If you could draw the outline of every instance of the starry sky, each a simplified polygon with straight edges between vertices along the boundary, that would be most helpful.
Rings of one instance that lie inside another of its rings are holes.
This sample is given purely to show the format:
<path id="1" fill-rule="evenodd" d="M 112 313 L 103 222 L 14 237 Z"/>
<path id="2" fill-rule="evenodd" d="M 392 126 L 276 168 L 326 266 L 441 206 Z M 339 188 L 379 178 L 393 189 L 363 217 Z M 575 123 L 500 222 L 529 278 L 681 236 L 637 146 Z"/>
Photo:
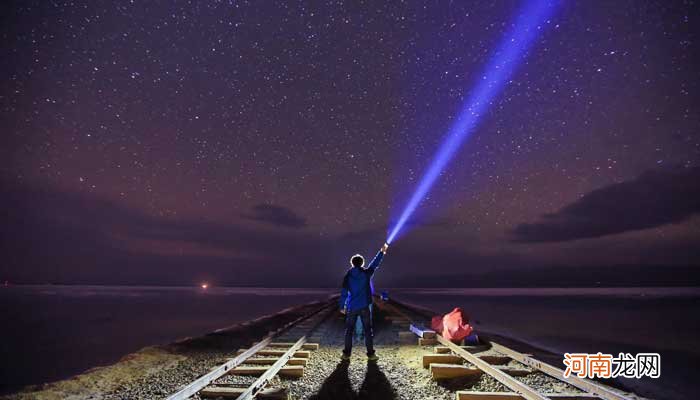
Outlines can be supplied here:
<path id="1" fill-rule="evenodd" d="M 2 13 L 2 51 L 0 179 L 3 211 L 1 280 L 21 282 L 188 285 L 206 281 L 216 285 L 337 286 L 353 253 L 370 255 L 378 249 L 486 63 L 521 8 L 518 1 L 382 2 L 96 1 L 26 1 L 5 3 Z M 484 286 L 700 284 L 700 133 L 697 5 L 690 1 L 569 1 L 547 22 L 532 48 L 391 250 L 376 281 L 387 286 Z"/>

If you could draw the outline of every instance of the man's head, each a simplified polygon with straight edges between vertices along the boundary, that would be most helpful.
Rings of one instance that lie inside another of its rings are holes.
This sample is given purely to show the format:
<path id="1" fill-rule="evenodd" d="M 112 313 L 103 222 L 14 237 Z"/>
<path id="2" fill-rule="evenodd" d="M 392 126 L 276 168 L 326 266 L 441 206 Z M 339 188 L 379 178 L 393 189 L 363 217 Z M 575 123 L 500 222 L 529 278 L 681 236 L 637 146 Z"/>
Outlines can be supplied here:
<path id="1" fill-rule="evenodd" d="M 364 257 L 361 255 L 357 254 L 353 256 L 352 256 L 350 260 L 352 266 L 360 268 L 364 266 L 365 262 Z"/>

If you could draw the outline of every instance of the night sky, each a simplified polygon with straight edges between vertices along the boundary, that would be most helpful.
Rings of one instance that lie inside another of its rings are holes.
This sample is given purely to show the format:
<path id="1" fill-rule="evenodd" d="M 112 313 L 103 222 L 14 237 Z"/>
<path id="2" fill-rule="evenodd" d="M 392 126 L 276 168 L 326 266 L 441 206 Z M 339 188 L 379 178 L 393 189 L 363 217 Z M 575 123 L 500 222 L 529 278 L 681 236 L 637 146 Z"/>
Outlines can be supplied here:
<path id="1" fill-rule="evenodd" d="M 520 7 L 519 2 L 222 2 L 108 1 L 68 2 L 42 0 L 5 3 L 2 13 L 2 80 L 0 92 L 2 227 L 0 279 L 12 282 L 193 285 L 205 280 L 215 285 L 338 286 L 353 253 L 373 254 L 378 249 L 461 106 Z M 569 285 L 700 284 L 700 103 L 697 4 L 675 1 L 570 1 L 542 29 L 541 35 L 399 240 L 392 245 L 377 280 L 380 285 L 510 286 Z"/>

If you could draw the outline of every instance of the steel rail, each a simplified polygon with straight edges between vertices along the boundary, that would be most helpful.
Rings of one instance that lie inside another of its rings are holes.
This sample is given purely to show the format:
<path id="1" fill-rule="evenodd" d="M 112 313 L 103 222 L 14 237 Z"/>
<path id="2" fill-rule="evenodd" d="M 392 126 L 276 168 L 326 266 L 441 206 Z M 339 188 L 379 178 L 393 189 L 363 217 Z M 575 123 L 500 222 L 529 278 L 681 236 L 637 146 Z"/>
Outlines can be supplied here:
<path id="1" fill-rule="evenodd" d="M 328 314 L 321 318 L 310 327 L 305 335 L 299 339 L 273 364 L 254 382 L 242 393 L 237 398 L 237 400 L 252 400 L 259 392 L 263 390 L 270 381 L 279 371 L 294 355 L 307 341 L 307 335 L 323 322 L 328 315 Z"/>
<path id="2" fill-rule="evenodd" d="M 564 377 L 564 371 L 549 364 L 542 362 L 504 346 L 491 341 L 492 349 L 498 352 L 506 355 L 517 361 L 529 366 L 546 374 L 560 380 L 572 385 L 584 391 L 599 397 L 605 400 L 631 400 L 631 398 L 616 393 L 592 381 L 580 378 L 578 376 L 572 375 L 567 378 Z"/>
<path id="3" fill-rule="evenodd" d="M 494 378 L 521 396 L 528 400 L 548 400 L 548 398 L 538 392 L 533 388 L 517 380 L 503 372 L 495 368 L 485 361 L 478 358 L 459 346 L 446 339 L 440 334 L 436 332 L 436 337 L 439 342 L 454 352 L 474 365 L 481 370 Z M 387 304 L 387 306 L 397 313 L 410 321 L 414 321 L 409 315 L 399 309 L 393 304 Z"/>
<path id="4" fill-rule="evenodd" d="M 480 359 L 444 337 L 436 333 L 436 337 L 439 342 L 451 350 L 503 384 L 527 400 L 547 400 L 549 399 L 533 388 L 517 380 L 503 372 L 495 368 L 485 361 Z"/>
<path id="5" fill-rule="evenodd" d="M 602 386 L 592 381 L 574 376 L 567 378 L 563 377 L 564 371 L 551 365 L 533 358 L 492 341 L 489 341 L 492 350 L 496 351 L 561 381 L 569 384 L 604 400 L 634 400 L 630 397 L 624 396 Z M 511 386 L 507 383 L 500 379 L 497 375 L 515 382 L 529 389 L 534 391 L 534 389 L 514 379 L 500 370 L 494 368 L 489 364 L 436 333 L 436 337 L 439 342 L 469 361 L 513 390 L 522 397 L 529 399 L 530 397 Z M 407 314 L 396 307 L 393 301 L 392 304 L 386 304 L 396 312 L 411 321 L 413 319 Z M 532 397 L 535 399 L 547 399 L 548 397 L 542 395 L 535 391 L 535 395 L 540 397 Z M 491 373 L 482 367 L 492 370 L 496 375 Z"/>
<path id="6" fill-rule="evenodd" d="M 322 306 L 286 324 L 282 327 L 270 333 L 261 341 L 248 349 L 243 353 L 230 360 L 197 379 L 175 393 L 166 398 L 166 400 L 185 400 L 197 393 L 227 373 L 232 369 L 238 366 L 261 349 L 267 346 L 276 337 L 285 332 L 297 324 L 308 319 L 327 308 L 332 307 L 335 303 L 335 299 L 328 302 L 324 302 Z"/>

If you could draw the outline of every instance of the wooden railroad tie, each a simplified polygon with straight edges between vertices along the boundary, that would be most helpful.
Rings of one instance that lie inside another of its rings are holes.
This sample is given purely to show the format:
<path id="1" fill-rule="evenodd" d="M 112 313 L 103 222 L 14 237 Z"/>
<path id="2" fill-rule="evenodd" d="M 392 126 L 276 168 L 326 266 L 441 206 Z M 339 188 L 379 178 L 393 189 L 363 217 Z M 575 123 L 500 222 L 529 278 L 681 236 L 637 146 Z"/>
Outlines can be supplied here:
<path id="1" fill-rule="evenodd" d="M 421 346 L 433 346 L 437 344 L 437 339 L 433 338 L 418 338 L 418 345 Z"/>
<path id="2" fill-rule="evenodd" d="M 418 346 L 432 346 L 438 344 L 436 337 L 438 336 L 434 330 L 425 328 L 411 323 L 409 330 L 413 333 L 419 337 L 418 342 Z"/>
<path id="3" fill-rule="evenodd" d="M 463 391 L 458 391 L 456 395 L 456 400 L 520 400 L 526 398 L 514 392 L 485 392 Z M 550 399 L 563 400 L 587 400 L 600 399 L 597 396 L 586 393 L 577 394 L 573 393 L 546 393 L 545 396 Z"/>
<path id="4" fill-rule="evenodd" d="M 500 355 L 477 355 L 479 358 L 487 362 L 492 365 L 504 365 L 509 363 L 512 359 L 511 357 Z"/>
<path id="5" fill-rule="evenodd" d="M 266 348 L 260 350 L 255 353 L 256 356 L 270 356 L 268 357 L 252 357 L 245 360 L 244 365 L 235 368 L 229 371 L 229 374 L 236 375 L 261 376 L 274 364 L 294 345 L 294 343 L 280 342 L 273 342 L 268 344 Z M 289 359 L 285 365 L 278 370 L 278 375 L 291 378 L 299 378 L 303 376 L 304 368 L 307 364 L 310 356 L 310 350 L 315 350 L 319 348 L 318 343 L 305 343 L 300 347 L 309 350 L 301 350 L 295 351 L 293 357 Z M 222 389 L 219 387 L 216 389 L 220 392 L 243 393 L 244 388 L 240 392 L 236 392 L 237 388 L 228 388 Z M 276 392 L 270 392 L 269 396 L 281 396 L 281 394 Z M 248 349 L 239 349 L 238 354 L 244 353 Z M 278 397 L 269 397 L 272 398 L 280 398 Z"/>
<path id="6" fill-rule="evenodd" d="M 289 348 L 295 343 L 287 342 L 272 342 L 267 345 L 267 347 L 272 348 Z M 301 346 L 303 350 L 318 350 L 320 344 L 316 343 L 305 343 Z M 257 341 L 256 343 L 253 344 L 257 344 Z"/>
<path id="7" fill-rule="evenodd" d="M 435 363 L 440 364 L 462 364 L 463 360 L 461 356 L 450 354 L 427 354 L 423 355 L 422 362 L 424 368 L 429 368 L 431 364 Z"/>
<path id="8" fill-rule="evenodd" d="M 203 389 L 199 393 L 200 397 L 207 398 L 230 398 L 237 399 L 245 390 L 245 388 L 231 387 L 215 385 L 213 386 L 209 386 Z M 286 388 L 268 388 L 264 389 L 256 395 L 256 399 L 267 400 L 285 400 L 289 399 L 289 394 Z"/>
<path id="9" fill-rule="evenodd" d="M 446 347 L 443 348 L 449 351 L 440 350 L 442 351 L 439 353 L 427 354 L 423 356 L 423 365 L 425 365 L 427 359 L 428 364 L 432 362 L 441 362 L 439 361 L 431 361 L 434 360 L 440 360 L 440 357 L 445 357 L 445 360 L 450 360 L 453 358 L 463 360 L 462 356 L 458 356 L 451 354 L 450 349 Z M 504 365 L 509 363 L 513 359 L 507 356 L 493 355 L 484 355 L 480 356 L 476 356 L 492 365 Z M 447 364 L 451 364 L 448 361 Z"/>
<path id="10" fill-rule="evenodd" d="M 250 358 L 243 363 L 247 364 L 268 365 L 274 364 L 279 358 L 270 357 L 268 358 Z M 309 358 L 292 358 L 288 360 L 287 365 L 297 365 L 306 366 Z"/>
<path id="11" fill-rule="evenodd" d="M 494 368 L 499 370 L 511 376 L 516 377 L 520 377 L 529 375 L 535 372 L 531 369 L 517 368 L 511 368 L 506 366 L 496 365 L 495 364 Z"/>
<path id="12" fill-rule="evenodd" d="M 442 346 L 435 346 L 433 350 L 434 353 L 439 354 L 447 354 L 451 353 L 451 351 L 448 347 Z"/>
<path id="13" fill-rule="evenodd" d="M 482 374 L 484 372 L 478 368 L 471 366 L 462 364 L 464 359 L 457 355 L 428 355 L 423 357 L 423 366 L 430 369 L 433 380 L 442 380 Z M 512 368 L 497 366 L 496 368 L 510 376 L 519 377 L 525 376 L 534 372 L 530 369 Z M 433 357 L 445 357 L 443 362 L 438 361 L 438 359 Z"/>
<path id="14" fill-rule="evenodd" d="M 484 372 L 477 368 L 463 365 L 433 363 L 430 366 L 430 370 L 433 380 L 441 380 L 458 378 L 463 377 L 482 375 Z"/>
<path id="15" fill-rule="evenodd" d="M 285 350 L 262 349 L 256 352 L 255 355 L 264 356 L 268 356 L 279 357 L 285 354 Z M 310 351 L 296 351 L 293 356 L 295 358 L 310 358 Z M 241 349 L 237 351 L 238 356 L 248 350 L 246 349 Z"/>
<path id="16" fill-rule="evenodd" d="M 259 376 L 266 372 L 268 367 L 263 366 L 239 366 L 229 371 L 230 374 L 234 375 L 238 375 Z M 284 366 L 278 371 L 278 375 L 287 377 L 296 378 L 302 377 L 304 370 L 304 366 L 296 365 L 289 366 Z"/>

